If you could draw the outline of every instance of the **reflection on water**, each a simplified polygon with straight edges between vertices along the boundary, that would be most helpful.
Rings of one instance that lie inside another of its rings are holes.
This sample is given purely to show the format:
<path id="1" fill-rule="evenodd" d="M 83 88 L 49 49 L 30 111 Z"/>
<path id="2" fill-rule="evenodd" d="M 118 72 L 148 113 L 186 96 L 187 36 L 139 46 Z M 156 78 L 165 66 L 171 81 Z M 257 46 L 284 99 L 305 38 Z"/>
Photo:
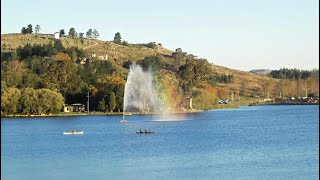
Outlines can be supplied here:
<path id="1" fill-rule="evenodd" d="M 165 114 L 161 115 L 157 115 L 152 118 L 152 121 L 157 121 L 161 122 L 164 121 L 162 122 L 169 121 L 181 121 L 192 120 L 192 118 L 186 114 L 173 114 L 167 115 L 169 114 Z"/>

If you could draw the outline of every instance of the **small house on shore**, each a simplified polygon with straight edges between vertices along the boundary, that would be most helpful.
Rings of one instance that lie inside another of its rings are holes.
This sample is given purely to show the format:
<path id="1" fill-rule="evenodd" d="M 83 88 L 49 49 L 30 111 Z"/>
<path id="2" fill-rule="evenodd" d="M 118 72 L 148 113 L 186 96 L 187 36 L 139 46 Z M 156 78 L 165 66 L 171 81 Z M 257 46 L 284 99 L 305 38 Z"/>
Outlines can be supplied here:
<path id="1" fill-rule="evenodd" d="M 83 104 L 78 103 L 74 104 L 64 104 L 64 112 L 85 112 L 85 105 Z"/>

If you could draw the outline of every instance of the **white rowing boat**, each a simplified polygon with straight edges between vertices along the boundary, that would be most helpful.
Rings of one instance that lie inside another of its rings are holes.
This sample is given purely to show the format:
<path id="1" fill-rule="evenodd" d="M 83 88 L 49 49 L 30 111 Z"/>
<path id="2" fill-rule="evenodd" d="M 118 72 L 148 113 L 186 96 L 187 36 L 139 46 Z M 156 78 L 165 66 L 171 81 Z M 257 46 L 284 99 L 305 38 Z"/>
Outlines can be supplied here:
<path id="1" fill-rule="evenodd" d="M 65 135 L 74 135 L 83 134 L 83 131 L 77 131 L 71 130 L 73 131 L 68 131 L 62 133 Z"/>

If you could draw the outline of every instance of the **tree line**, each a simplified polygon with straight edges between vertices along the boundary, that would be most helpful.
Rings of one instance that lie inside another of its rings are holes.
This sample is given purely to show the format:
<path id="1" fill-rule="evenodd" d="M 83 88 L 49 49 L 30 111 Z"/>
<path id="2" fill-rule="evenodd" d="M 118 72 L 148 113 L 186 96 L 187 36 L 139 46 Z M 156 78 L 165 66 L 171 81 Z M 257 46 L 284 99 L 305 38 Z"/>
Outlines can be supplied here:
<path id="1" fill-rule="evenodd" d="M 61 94 L 57 92 L 47 89 L 40 89 L 26 88 L 20 89 L 13 87 L 6 87 L 5 83 L 1 81 L 1 112 L 5 114 L 13 114 L 17 113 L 30 114 L 39 114 L 53 112 L 55 113 L 60 112 L 64 102 Z"/>
<path id="2" fill-rule="evenodd" d="M 38 90 L 43 89 L 47 89 L 54 93 L 60 94 L 62 98 L 62 103 L 70 104 L 75 103 L 80 103 L 87 104 L 86 96 L 89 91 L 90 95 L 90 110 L 112 111 L 116 110 L 121 112 L 123 104 L 123 97 L 125 81 L 122 74 L 118 74 L 116 69 L 110 61 L 94 61 L 91 63 L 79 64 L 75 63 L 77 59 L 84 57 L 84 51 L 75 47 L 64 48 L 60 40 L 55 40 L 51 43 L 46 45 L 32 45 L 28 44 L 23 47 L 19 47 L 16 52 L 12 52 L 10 58 L 3 58 L 9 56 L 1 55 L 1 79 L 2 87 L 9 87 L 2 89 L 1 97 L 9 100 L 3 102 L 1 109 L 2 113 L 33 113 L 40 112 L 40 110 L 23 111 L 24 107 L 22 106 L 23 102 L 19 96 L 16 98 L 11 98 L 12 94 L 20 95 L 26 89 L 30 92 L 30 89 Z M 39 100 L 33 97 L 35 93 L 29 93 L 22 95 L 31 101 L 37 102 Z M 57 108 L 49 108 L 44 112 L 53 112 Z M 13 106 L 8 106 L 11 102 Z"/>
<path id="3" fill-rule="evenodd" d="M 64 37 L 68 35 L 70 37 L 74 39 L 78 38 L 81 40 L 83 40 L 85 38 L 94 39 L 98 39 L 100 35 L 99 31 L 96 29 L 89 28 L 87 32 L 86 33 L 82 32 L 80 32 L 78 33 L 75 28 L 71 27 L 68 32 L 68 34 L 67 35 L 65 29 L 60 29 L 59 32 L 59 37 Z M 116 32 L 114 36 L 113 42 L 116 44 L 127 46 L 130 44 L 127 41 L 123 40 L 122 39 L 120 32 Z M 30 24 L 26 27 L 22 27 L 21 32 L 23 34 L 32 34 L 33 32 L 33 28 L 32 24 Z M 157 45 L 162 46 L 162 44 L 160 43 L 156 44 L 155 42 L 148 42 L 150 43 L 140 44 L 142 45 L 149 48 L 155 48 Z M 36 25 L 35 30 L 35 34 L 39 34 L 41 29 L 40 25 Z"/>
<path id="4" fill-rule="evenodd" d="M 74 39 L 77 38 L 83 39 L 85 37 L 83 32 L 79 32 L 79 33 L 75 30 L 76 29 L 72 27 L 72 28 L 69 29 L 68 33 L 69 37 L 74 38 Z M 97 39 L 100 35 L 97 29 L 94 29 L 90 28 L 86 33 L 86 38 L 90 38 Z M 65 29 L 61 29 L 60 31 L 59 29 L 59 36 L 62 37 L 66 36 Z"/>
<path id="5" fill-rule="evenodd" d="M 26 27 L 22 27 L 21 32 L 23 34 L 32 34 L 33 32 L 33 28 L 32 24 L 29 24 L 26 29 Z M 40 30 L 41 30 L 40 25 L 36 25 L 35 30 L 35 34 L 39 34 Z"/>
<path id="6" fill-rule="evenodd" d="M 68 32 L 68 35 L 72 38 L 78 38 L 83 39 L 84 37 L 84 33 L 82 32 L 76 33 L 78 32 L 74 29 L 76 28 L 71 27 Z M 97 39 L 100 35 L 98 30 L 90 28 L 86 33 L 86 38 L 92 38 Z M 21 32 L 23 34 L 32 34 L 33 32 L 33 28 L 32 24 L 30 24 L 26 27 L 22 27 Z M 64 37 L 66 35 L 65 30 L 66 29 L 60 29 L 59 32 L 60 37 Z M 41 29 L 40 25 L 36 25 L 35 30 L 35 34 L 39 34 Z"/>
<path id="7" fill-rule="evenodd" d="M 296 80 L 301 79 L 305 80 L 309 78 L 314 73 L 318 73 L 319 70 L 314 70 L 310 71 L 306 70 L 301 70 L 294 68 L 295 69 L 282 68 L 279 70 L 272 70 L 269 74 L 270 77 L 280 79 L 285 79 Z"/>

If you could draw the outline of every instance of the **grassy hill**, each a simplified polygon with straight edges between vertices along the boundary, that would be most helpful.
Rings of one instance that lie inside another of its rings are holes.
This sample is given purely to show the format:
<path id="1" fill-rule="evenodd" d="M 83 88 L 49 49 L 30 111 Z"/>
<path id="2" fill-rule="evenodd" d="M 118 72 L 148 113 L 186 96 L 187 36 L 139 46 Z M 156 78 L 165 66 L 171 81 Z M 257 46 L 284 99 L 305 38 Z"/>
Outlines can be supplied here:
<path id="1" fill-rule="evenodd" d="M 151 48 L 144 44 L 132 44 L 122 45 L 116 44 L 110 41 L 104 41 L 93 39 L 74 39 L 67 37 L 61 37 L 60 40 L 65 48 L 72 47 L 77 47 L 83 50 L 87 59 L 92 59 L 92 55 L 96 55 L 95 59 L 99 60 L 101 58 L 105 61 L 111 62 L 118 72 L 124 76 L 128 74 L 128 69 L 124 68 L 124 64 L 129 61 L 140 61 L 149 56 L 161 56 L 163 61 L 167 67 L 174 67 L 176 62 L 173 56 L 174 51 L 166 49 L 159 44 Z M 203 89 L 199 89 L 203 94 L 198 98 L 206 99 L 205 93 L 208 93 L 221 99 L 232 99 L 231 92 L 234 92 L 233 99 L 238 99 L 238 93 L 241 97 L 241 103 L 247 104 L 258 99 L 252 98 L 257 95 L 274 98 L 279 95 L 279 86 L 280 80 L 269 77 L 265 75 L 242 71 L 212 64 L 209 64 L 209 73 L 212 74 L 212 73 L 220 75 L 233 75 L 233 82 L 223 83 L 219 82 L 214 85 L 203 84 Z M 45 45 L 50 43 L 54 43 L 54 34 L 29 34 L 25 35 L 21 34 L 1 34 L 1 52 L 14 52 L 19 46 L 23 46 L 27 44 L 32 44 Z M 162 80 L 169 83 L 164 84 L 172 91 L 169 93 L 174 94 L 180 90 L 177 87 L 180 81 L 177 70 L 162 68 L 159 75 Z M 283 96 L 291 96 L 298 93 L 303 92 L 302 83 L 289 81 L 283 81 L 281 89 Z M 293 93 L 292 89 L 298 87 L 297 93 Z M 183 98 L 175 95 L 171 97 L 176 99 Z M 184 61 L 179 63 L 182 64 L 186 62 Z M 197 99 L 196 101 L 201 101 L 201 99 Z M 204 88 L 206 92 L 202 92 Z"/>
<path id="2" fill-rule="evenodd" d="M 136 61 L 152 55 L 163 55 L 165 60 L 170 62 L 173 51 L 167 49 L 159 45 L 154 48 L 149 48 L 141 44 L 130 44 L 126 46 L 116 44 L 112 42 L 108 41 L 104 41 L 93 39 L 85 39 L 81 41 L 80 39 L 74 39 L 67 37 L 61 37 L 60 39 L 64 47 L 68 48 L 74 46 L 83 49 L 88 57 L 93 54 L 96 54 L 96 56 L 103 56 L 107 55 L 109 61 L 116 65 L 117 67 L 122 68 L 123 63 L 128 60 Z M 271 81 L 277 81 L 277 80 L 261 75 L 251 73 L 243 71 L 232 69 L 212 64 L 211 67 L 212 71 L 221 74 L 232 74 L 235 78 L 233 83 L 228 84 L 224 84 L 220 83 L 216 85 L 219 87 L 223 87 L 228 89 L 231 91 L 235 91 L 240 90 L 242 95 L 249 96 L 256 94 L 261 94 L 261 82 L 270 80 Z M 17 33 L 18 34 L 1 34 L 1 52 L 8 52 L 13 51 L 20 46 L 24 46 L 28 43 L 32 45 L 35 44 L 48 44 L 53 42 L 54 38 L 54 34 L 27 34 L 25 35 Z M 125 69 L 121 69 L 125 71 Z"/>
<path id="3" fill-rule="evenodd" d="M 171 55 L 173 52 L 158 45 L 156 48 L 149 48 L 142 45 L 129 44 L 128 46 L 119 45 L 109 41 L 103 41 L 95 39 L 90 39 L 84 38 L 84 40 L 77 39 L 73 39 L 68 37 L 61 37 L 60 39 L 64 47 L 68 48 L 73 46 L 84 49 L 89 55 L 95 52 L 98 56 L 108 54 L 109 58 L 116 61 L 121 61 L 129 59 L 132 60 L 137 60 L 142 59 L 147 56 L 158 54 L 165 55 Z M 22 34 L 16 33 L 18 34 L 1 34 L 1 52 L 8 52 L 13 51 L 19 47 L 19 46 L 23 46 L 29 43 L 30 45 L 38 44 L 42 45 L 52 43 L 54 39 L 54 34 Z"/>

